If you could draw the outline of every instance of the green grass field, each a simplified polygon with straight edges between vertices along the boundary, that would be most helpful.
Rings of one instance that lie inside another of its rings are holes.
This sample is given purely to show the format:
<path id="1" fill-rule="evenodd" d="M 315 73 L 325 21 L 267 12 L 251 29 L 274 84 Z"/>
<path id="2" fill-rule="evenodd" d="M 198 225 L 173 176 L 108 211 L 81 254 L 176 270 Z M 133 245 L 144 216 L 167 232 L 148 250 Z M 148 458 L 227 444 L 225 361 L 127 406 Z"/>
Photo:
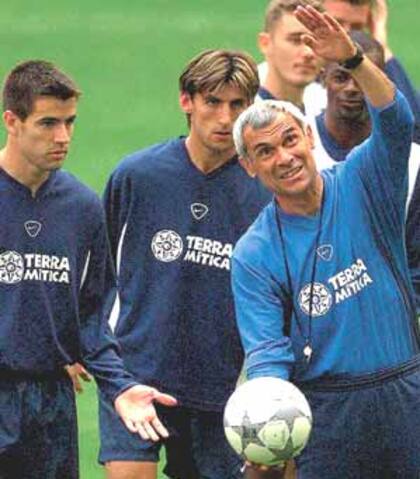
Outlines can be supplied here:
<path id="1" fill-rule="evenodd" d="M 249 0 L 214 1 L 210 0 L 121 0 L 117 2 L 107 0 L 39 1 L 15 0 L 3 6 L 0 18 L 0 34 L 1 54 L 0 73 L 1 77 L 18 62 L 30 58 L 42 58 L 54 61 L 75 78 L 84 92 L 80 105 L 74 141 L 66 167 L 100 193 L 109 174 L 123 154 L 169 137 L 185 133 L 186 125 L 177 103 L 177 78 L 187 60 L 204 48 L 224 47 L 244 49 L 261 59 L 256 47 L 256 33 L 261 27 L 265 1 Z M 414 83 L 420 87 L 420 58 L 418 54 L 418 0 L 388 0 L 390 5 L 390 43 L 394 51 L 406 67 Z M 81 479 L 95 479 L 103 477 L 102 469 L 96 465 L 97 439 L 96 399 L 93 387 L 89 387 L 79 399 L 79 418 L 81 442 Z"/>

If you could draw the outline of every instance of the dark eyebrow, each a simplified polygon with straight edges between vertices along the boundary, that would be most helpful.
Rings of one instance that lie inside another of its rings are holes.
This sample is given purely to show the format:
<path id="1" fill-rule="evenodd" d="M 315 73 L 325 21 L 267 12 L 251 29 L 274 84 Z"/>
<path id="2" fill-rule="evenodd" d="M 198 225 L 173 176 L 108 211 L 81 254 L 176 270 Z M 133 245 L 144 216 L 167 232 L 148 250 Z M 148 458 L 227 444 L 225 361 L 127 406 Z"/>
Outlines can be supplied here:
<path id="1" fill-rule="evenodd" d="M 61 120 L 60 118 L 52 116 L 47 116 L 39 118 L 36 122 L 38 123 L 49 122 L 60 122 Z M 67 117 L 62 121 L 66 122 L 73 121 L 76 119 L 77 115 L 72 115 L 68 117 Z"/>
<path id="2" fill-rule="evenodd" d="M 304 34 L 303 30 L 302 32 L 292 32 L 288 34 L 288 37 L 291 38 L 302 38 L 300 37 Z"/>
<path id="3" fill-rule="evenodd" d="M 46 122 L 55 122 L 60 120 L 56 117 L 50 116 L 40 117 L 36 122 L 39 123 Z"/>
<path id="4" fill-rule="evenodd" d="M 214 94 L 210 93 L 209 93 L 205 95 L 203 95 L 204 100 L 205 99 L 209 99 L 218 100 L 220 101 L 220 98 Z"/>
<path id="5" fill-rule="evenodd" d="M 259 148 L 267 146 L 271 146 L 271 144 L 266 142 L 259 142 L 261 143 L 257 143 L 253 148 L 254 151 L 258 150 Z"/>
<path id="6" fill-rule="evenodd" d="M 291 133 L 297 130 L 297 126 L 293 125 L 291 125 L 280 133 L 281 137 L 283 137 L 290 133 Z"/>

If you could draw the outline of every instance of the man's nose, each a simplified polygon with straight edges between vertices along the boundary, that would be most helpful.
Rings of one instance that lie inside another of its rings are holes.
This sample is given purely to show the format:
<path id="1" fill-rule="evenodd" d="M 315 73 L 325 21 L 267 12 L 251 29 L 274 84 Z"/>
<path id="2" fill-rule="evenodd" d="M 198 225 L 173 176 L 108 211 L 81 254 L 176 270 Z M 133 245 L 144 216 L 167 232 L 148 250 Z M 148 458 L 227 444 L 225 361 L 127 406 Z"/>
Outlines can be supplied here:
<path id="1" fill-rule="evenodd" d="M 63 123 L 56 126 L 55 130 L 55 134 L 54 138 L 55 142 L 60 143 L 67 143 L 70 141 L 71 135 L 71 129 L 65 124 Z"/>

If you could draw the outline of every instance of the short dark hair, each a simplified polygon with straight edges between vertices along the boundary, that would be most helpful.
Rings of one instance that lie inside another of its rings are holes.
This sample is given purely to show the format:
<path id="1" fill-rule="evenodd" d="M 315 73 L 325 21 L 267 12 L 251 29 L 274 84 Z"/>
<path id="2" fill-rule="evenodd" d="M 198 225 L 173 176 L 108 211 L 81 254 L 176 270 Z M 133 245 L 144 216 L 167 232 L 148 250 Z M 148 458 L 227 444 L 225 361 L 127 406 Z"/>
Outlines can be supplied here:
<path id="1" fill-rule="evenodd" d="M 383 46 L 375 39 L 371 35 L 366 32 L 357 30 L 353 30 L 349 32 L 350 37 L 354 42 L 358 43 L 363 51 L 376 65 L 382 69 L 386 68 L 385 67 L 385 56 Z"/>
<path id="2" fill-rule="evenodd" d="M 293 13 L 298 6 L 305 6 L 309 5 L 311 6 L 320 12 L 324 12 L 325 11 L 320 0 L 271 0 L 267 7 L 265 14 L 264 29 L 265 32 L 272 32 L 274 29 L 278 21 L 282 18 L 285 13 Z"/>
<path id="3" fill-rule="evenodd" d="M 184 69 L 179 78 L 179 88 L 181 92 L 188 93 L 191 97 L 198 93 L 209 91 L 215 92 L 226 85 L 235 86 L 246 95 L 249 101 L 253 101 L 259 87 L 258 70 L 255 62 L 251 56 L 245 52 L 233 50 L 206 50 L 201 53 L 192 59 Z"/>
<path id="4" fill-rule="evenodd" d="M 61 100 L 66 100 L 74 97 L 78 99 L 81 93 L 74 81 L 68 76 L 57 68 L 53 63 L 42 60 L 31 60 L 19 64 L 8 74 L 5 80 L 3 88 L 3 111 L 9 110 L 16 114 L 21 120 L 25 120 L 32 112 L 35 100 L 41 96 L 49 96 L 57 98 Z"/>

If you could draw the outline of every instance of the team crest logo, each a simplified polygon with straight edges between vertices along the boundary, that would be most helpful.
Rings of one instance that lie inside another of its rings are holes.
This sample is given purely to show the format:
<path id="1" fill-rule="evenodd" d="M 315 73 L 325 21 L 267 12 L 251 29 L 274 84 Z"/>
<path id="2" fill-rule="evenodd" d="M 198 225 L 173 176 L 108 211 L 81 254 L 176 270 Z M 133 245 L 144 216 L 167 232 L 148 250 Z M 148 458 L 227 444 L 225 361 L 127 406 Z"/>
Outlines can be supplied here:
<path id="1" fill-rule="evenodd" d="M 24 262 L 23 257 L 19 254 L 13 251 L 6 251 L 0 255 L 0 282 L 7 284 L 14 284 L 18 283 L 22 280 L 24 273 Z"/>
<path id="2" fill-rule="evenodd" d="M 193 216 L 196 220 L 200 220 L 205 217 L 209 210 L 207 206 L 201 203 L 193 203 L 190 208 Z"/>
<path id="3" fill-rule="evenodd" d="M 35 238 L 39 233 L 41 231 L 42 225 L 40 222 L 32 220 L 31 220 L 24 223 L 24 226 L 27 233 L 30 237 Z"/>
<path id="4" fill-rule="evenodd" d="M 325 315 L 330 309 L 332 304 L 332 296 L 328 289 L 324 285 L 320 283 L 315 282 L 313 285 L 312 312 L 312 317 L 317 317 Z M 300 308 L 306 315 L 310 315 L 311 291 L 311 284 L 306 284 L 302 289 L 299 294 L 299 298 L 298 299 Z"/>
<path id="5" fill-rule="evenodd" d="M 161 230 L 155 234 L 152 240 L 151 244 L 151 248 L 154 255 L 157 260 L 164 262 L 170 262 L 174 261 L 179 258 L 182 253 L 183 249 L 183 242 L 181 237 L 175 231 L 169 230 Z"/>
<path id="6" fill-rule="evenodd" d="M 318 256 L 325 261 L 329 261 L 332 259 L 333 255 L 333 249 L 332 245 L 322 245 L 318 247 L 317 252 Z"/>

